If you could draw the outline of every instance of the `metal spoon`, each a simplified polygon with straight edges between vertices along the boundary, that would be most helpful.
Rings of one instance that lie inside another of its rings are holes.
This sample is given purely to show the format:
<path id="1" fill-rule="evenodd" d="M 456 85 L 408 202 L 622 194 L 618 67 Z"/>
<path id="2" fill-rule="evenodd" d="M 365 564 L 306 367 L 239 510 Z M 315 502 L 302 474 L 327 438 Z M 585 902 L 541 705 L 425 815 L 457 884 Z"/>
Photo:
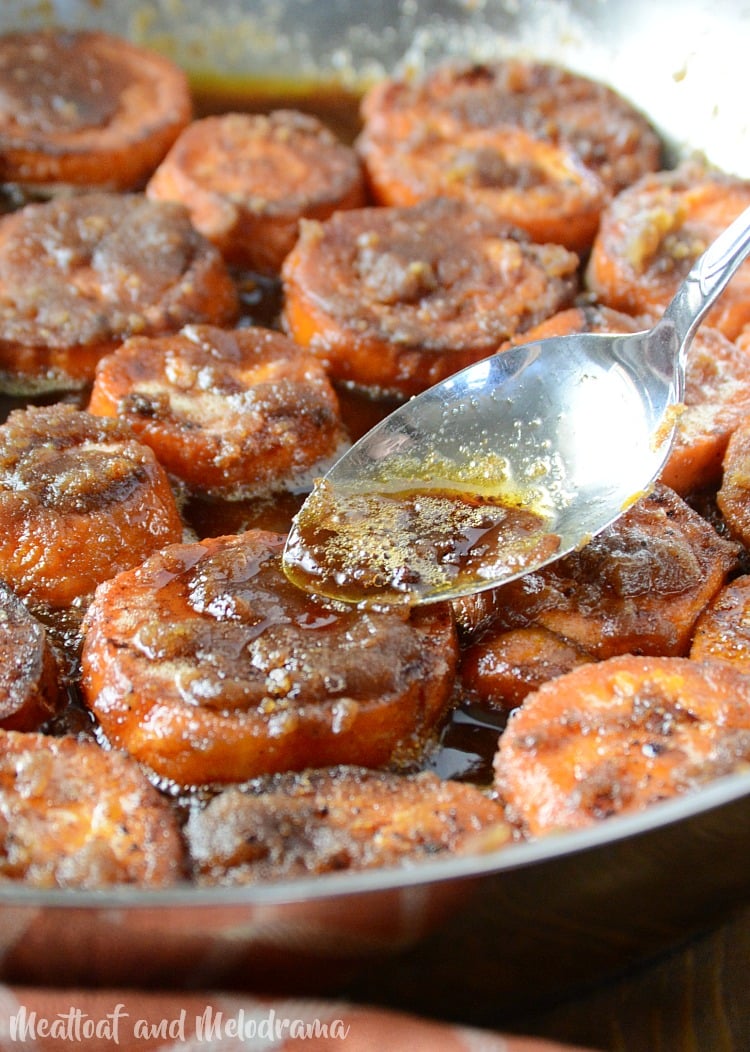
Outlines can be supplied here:
<path id="1" fill-rule="evenodd" d="M 652 485 L 667 459 L 684 390 L 687 351 L 702 318 L 750 251 L 750 207 L 739 216 L 696 262 L 654 328 L 630 335 L 584 334 L 552 338 L 512 348 L 474 364 L 405 403 L 351 447 L 316 486 L 292 524 L 284 555 L 285 572 L 297 585 L 329 597 L 368 604 L 421 603 L 460 597 L 496 586 L 576 549 L 607 527 Z"/>

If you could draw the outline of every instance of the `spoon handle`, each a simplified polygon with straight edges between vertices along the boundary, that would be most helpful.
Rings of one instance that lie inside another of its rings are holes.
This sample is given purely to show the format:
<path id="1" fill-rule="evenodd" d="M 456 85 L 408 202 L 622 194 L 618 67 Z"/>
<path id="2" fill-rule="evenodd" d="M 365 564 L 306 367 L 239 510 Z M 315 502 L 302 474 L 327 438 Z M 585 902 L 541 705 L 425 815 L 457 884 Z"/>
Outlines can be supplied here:
<path id="1" fill-rule="evenodd" d="M 717 238 L 697 260 L 665 311 L 664 318 L 674 326 L 680 341 L 680 356 L 684 356 L 700 321 L 750 252 L 750 207 L 742 212 Z"/>

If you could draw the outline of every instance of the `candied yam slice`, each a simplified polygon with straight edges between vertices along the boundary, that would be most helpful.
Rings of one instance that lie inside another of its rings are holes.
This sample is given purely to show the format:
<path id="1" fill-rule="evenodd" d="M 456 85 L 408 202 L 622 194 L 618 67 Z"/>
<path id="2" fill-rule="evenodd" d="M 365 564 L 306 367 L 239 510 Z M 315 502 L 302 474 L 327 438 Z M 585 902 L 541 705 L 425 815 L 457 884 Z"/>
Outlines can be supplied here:
<path id="1" fill-rule="evenodd" d="M 677 168 L 647 175 L 619 194 L 603 212 L 586 270 L 586 285 L 601 302 L 629 314 L 661 315 L 695 261 L 730 223 L 750 204 L 750 180 L 738 178 L 690 160 Z M 706 315 L 706 322 L 729 339 L 735 339 L 750 320 L 750 264 L 749 260 L 738 269 L 729 285 Z"/>
<path id="2" fill-rule="evenodd" d="M 207 803 L 195 799 L 184 831 L 198 884 L 235 885 L 345 871 L 409 865 L 436 858 L 499 847 L 508 842 L 510 831 L 501 806 L 473 785 L 441 780 L 429 771 L 410 775 L 341 766 L 262 778 L 222 790 Z"/>
<path id="3" fill-rule="evenodd" d="M 14 393 L 81 389 L 92 381 L 97 360 L 133 334 L 154 335 L 176 331 L 188 323 L 231 324 L 239 311 L 238 291 L 219 252 L 191 226 L 186 210 L 178 204 L 148 201 L 143 195 L 93 192 L 26 206 L 0 219 L 0 389 Z"/>
<path id="4" fill-rule="evenodd" d="M 438 732 L 451 704 L 458 650 L 451 608 L 444 603 L 410 613 L 397 610 L 374 612 L 342 608 L 304 594 L 287 580 L 280 565 L 284 536 L 251 529 L 242 534 L 165 547 L 134 570 L 121 573 L 99 588 L 85 618 L 82 660 L 82 695 L 110 743 L 126 750 L 162 777 L 183 786 L 239 781 L 262 774 L 342 763 L 374 767 L 416 764 Z"/>
<path id="5" fill-rule="evenodd" d="M 363 206 L 366 201 L 364 180 L 358 157 L 350 146 L 342 144 L 318 118 L 291 110 L 275 110 L 268 114 L 232 113 L 210 116 L 193 122 L 184 130 L 150 180 L 145 192 L 153 199 L 179 201 L 188 208 L 194 226 L 218 247 L 226 260 L 263 274 L 275 276 L 298 237 L 300 219 L 325 219 L 335 210 Z"/>
<path id="6" fill-rule="evenodd" d="M 571 303 L 578 287 L 578 257 L 561 246 L 531 244 L 521 232 L 496 219 L 487 209 L 444 197 L 406 208 L 366 208 L 339 212 L 323 223 L 304 223 L 299 240 L 281 268 L 284 299 L 282 322 L 289 335 L 322 359 L 332 378 L 362 387 L 409 396 L 494 352 L 501 343 Z"/>
<path id="7" fill-rule="evenodd" d="M 679 658 L 623 656 L 584 665 L 542 686 L 512 712 L 495 757 L 495 784 L 511 815 L 532 837 L 591 825 L 614 815 L 636 812 L 652 804 L 699 788 L 716 777 L 747 768 L 750 757 L 750 679 L 738 670 L 718 663 Z"/>
<path id="8" fill-rule="evenodd" d="M 725 585 L 697 619 L 689 656 L 696 660 L 720 661 L 736 667 L 745 674 L 750 673 L 750 575 L 743 574 Z"/>
<path id="9" fill-rule="evenodd" d="M 140 440 L 151 447 L 160 463 L 194 492 L 236 498 L 261 491 L 310 489 L 313 476 L 324 471 L 348 443 L 335 392 L 319 360 L 280 333 L 256 326 L 231 330 L 202 325 L 185 326 L 178 334 L 160 337 L 133 337 L 99 362 L 89 402 L 90 412 L 126 420 Z"/>
<path id="10" fill-rule="evenodd" d="M 7 730 L 34 731 L 58 712 L 63 703 L 63 694 L 59 680 L 58 660 L 42 623 L 36 619 L 10 588 L 0 581 L 0 727 Z"/>
<path id="11" fill-rule="evenodd" d="M 49 407 L 33 406 L 13 411 L 0 429 L 0 574 L 26 601 L 54 608 L 80 606 L 100 582 L 127 567 L 133 566 L 162 545 L 182 539 L 183 524 L 167 475 L 148 447 L 139 442 L 125 422 L 97 417 L 60 402 Z"/>
<path id="12" fill-rule="evenodd" d="M 493 130 L 499 137 L 506 130 L 522 130 L 541 141 L 565 146 L 598 176 L 611 195 L 616 193 L 646 173 L 661 168 L 662 146 L 659 136 L 646 117 L 634 105 L 603 82 L 594 80 L 555 64 L 510 57 L 501 61 L 472 63 L 448 61 L 436 65 L 424 75 L 382 79 L 367 92 L 362 103 L 363 132 L 361 138 L 368 149 L 373 142 L 382 150 L 395 150 L 417 124 L 429 126 L 450 123 L 461 133 L 478 129 Z"/>
<path id="13" fill-rule="evenodd" d="M 11 32 L 0 36 L 0 179 L 46 190 L 62 188 L 127 190 L 140 188 L 193 115 L 191 97 L 186 74 L 168 58 L 119 37 L 101 31 L 60 28 Z"/>
<path id="14" fill-rule="evenodd" d="M 511 710 L 521 703 L 526 696 L 545 682 L 569 671 L 581 664 L 594 660 L 593 656 L 577 644 L 539 625 L 531 625 L 505 631 L 488 629 L 481 638 L 467 645 L 463 650 L 460 668 L 462 683 L 481 704 L 504 711 Z"/>
<path id="15" fill-rule="evenodd" d="M 721 483 L 717 493 L 717 504 L 732 535 L 746 547 L 750 547 L 750 417 L 746 417 L 734 431 L 728 442 L 723 462 L 723 473 Z"/>
<path id="16" fill-rule="evenodd" d="M 118 752 L 107 752 L 91 741 L 80 741 L 71 737 L 55 738 L 39 734 L 0 730 L 0 880 L 17 881 L 40 888 L 99 888 L 123 883 L 152 888 L 172 885 L 184 875 L 184 849 L 175 813 L 132 760 Z"/>
<path id="17" fill-rule="evenodd" d="M 498 633 L 534 625 L 555 633 L 600 660 L 629 652 L 659 656 L 686 656 L 697 618 L 738 565 L 739 546 L 725 538 L 671 490 L 659 483 L 654 490 L 636 503 L 613 524 L 579 550 L 540 570 L 496 589 L 490 625 L 484 632 Z"/>

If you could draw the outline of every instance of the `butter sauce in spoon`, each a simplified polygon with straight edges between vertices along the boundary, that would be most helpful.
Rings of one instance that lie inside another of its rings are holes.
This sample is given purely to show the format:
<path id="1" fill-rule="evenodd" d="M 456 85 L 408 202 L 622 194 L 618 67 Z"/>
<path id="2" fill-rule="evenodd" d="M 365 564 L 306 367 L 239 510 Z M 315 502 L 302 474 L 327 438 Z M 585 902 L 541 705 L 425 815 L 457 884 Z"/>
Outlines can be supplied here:
<path id="1" fill-rule="evenodd" d="M 635 334 L 579 334 L 556 337 L 514 347 L 472 365 L 402 405 L 355 443 L 316 485 L 293 521 L 284 553 L 284 571 L 299 587 L 330 598 L 367 605 L 417 604 L 461 597 L 500 585 L 580 547 L 615 520 L 654 483 L 668 456 L 685 384 L 686 354 L 701 320 L 750 251 L 750 212 L 747 208 L 700 256 L 654 328 Z"/>

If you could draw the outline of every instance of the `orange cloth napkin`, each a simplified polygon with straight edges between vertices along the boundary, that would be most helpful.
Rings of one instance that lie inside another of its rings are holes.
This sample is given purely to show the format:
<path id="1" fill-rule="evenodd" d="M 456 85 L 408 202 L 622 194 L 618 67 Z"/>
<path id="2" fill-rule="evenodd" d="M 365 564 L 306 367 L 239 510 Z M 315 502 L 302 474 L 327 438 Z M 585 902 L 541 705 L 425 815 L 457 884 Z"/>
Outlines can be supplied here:
<path id="1" fill-rule="evenodd" d="M 412 1015 L 330 1001 L 259 999 L 249 995 L 70 990 L 0 987 L 0 1052 L 56 1052 L 78 1048 L 91 1052 L 177 1052 L 235 1052 L 397 1052 L 403 1048 L 413 1052 L 584 1052 L 578 1049 L 528 1037 L 506 1036 L 486 1030 L 426 1020 Z"/>

